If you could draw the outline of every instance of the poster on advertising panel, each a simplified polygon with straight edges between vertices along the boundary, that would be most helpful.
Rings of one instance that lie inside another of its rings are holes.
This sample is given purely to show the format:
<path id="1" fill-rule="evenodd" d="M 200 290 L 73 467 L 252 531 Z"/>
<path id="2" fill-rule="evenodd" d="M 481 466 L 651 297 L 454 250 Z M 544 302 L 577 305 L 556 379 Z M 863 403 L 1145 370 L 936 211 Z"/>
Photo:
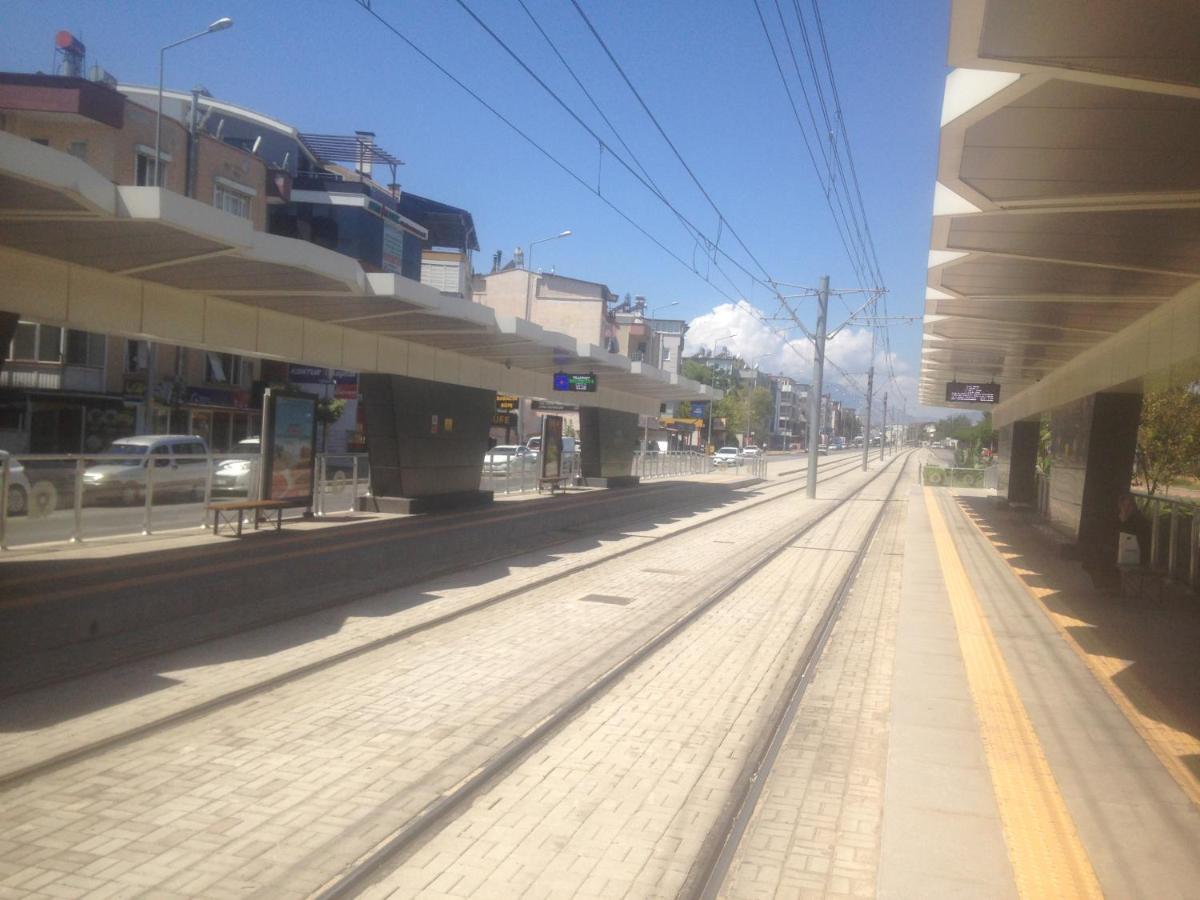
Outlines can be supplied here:
<path id="1" fill-rule="evenodd" d="M 540 479 L 544 481 L 559 481 L 562 476 L 562 448 L 563 416 L 542 416 L 542 425 L 539 461 L 539 469 Z"/>
<path id="2" fill-rule="evenodd" d="M 311 507 L 313 500 L 316 434 L 316 395 L 300 392 L 268 388 L 264 394 L 264 411 L 262 435 L 261 498 L 280 501 L 294 507 Z"/>

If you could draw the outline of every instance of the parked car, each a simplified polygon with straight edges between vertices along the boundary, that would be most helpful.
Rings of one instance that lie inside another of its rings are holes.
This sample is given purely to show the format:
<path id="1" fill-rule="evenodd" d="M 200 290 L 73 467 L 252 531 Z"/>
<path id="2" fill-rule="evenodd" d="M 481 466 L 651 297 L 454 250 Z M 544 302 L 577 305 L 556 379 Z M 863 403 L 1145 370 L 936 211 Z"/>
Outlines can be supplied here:
<path id="1" fill-rule="evenodd" d="M 761 455 L 762 451 L 760 447 L 752 446 L 748 446 L 742 450 L 743 457 L 757 457 Z"/>
<path id="2" fill-rule="evenodd" d="M 125 457 L 119 460 L 107 459 L 97 461 L 86 469 L 83 476 L 85 501 L 92 503 L 115 502 L 131 505 L 143 502 L 146 490 L 148 466 L 153 462 L 153 494 L 158 497 L 203 499 L 207 473 L 208 449 L 202 437 L 191 435 L 142 435 L 116 440 L 103 455 Z"/>
<path id="3" fill-rule="evenodd" d="M 538 456 L 526 446 L 514 445 L 498 445 L 487 452 L 484 457 L 483 470 L 485 474 L 496 475 L 503 475 L 510 472 L 517 473 L 532 469 Z"/>
<path id="4" fill-rule="evenodd" d="M 216 462 L 212 479 L 211 492 L 212 496 L 249 496 L 251 487 L 251 475 L 257 472 L 256 460 L 248 458 L 229 458 Z M 243 455 L 259 455 L 262 441 L 256 436 L 240 440 L 233 451 Z"/>
<path id="5" fill-rule="evenodd" d="M 730 446 L 720 448 L 716 451 L 712 458 L 714 466 L 726 466 L 737 465 L 740 461 L 741 455 L 738 447 Z"/>
<path id="6" fill-rule="evenodd" d="M 27 513 L 29 507 L 30 485 L 23 466 L 17 459 L 11 457 L 7 451 L 0 450 L 0 469 L 4 464 L 5 460 L 9 460 L 7 496 L 7 515 L 22 515 Z"/>

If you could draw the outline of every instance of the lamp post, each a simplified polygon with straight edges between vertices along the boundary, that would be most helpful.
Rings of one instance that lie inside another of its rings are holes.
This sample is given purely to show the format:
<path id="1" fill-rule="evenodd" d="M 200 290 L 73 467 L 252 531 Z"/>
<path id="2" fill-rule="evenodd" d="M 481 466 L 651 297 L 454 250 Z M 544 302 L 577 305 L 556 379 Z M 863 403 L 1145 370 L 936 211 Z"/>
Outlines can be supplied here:
<path id="1" fill-rule="evenodd" d="M 525 319 L 530 322 L 532 314 L 532 299 L 533 281 L 535 277 L 532 263 L 533 247 L 537 244 L 568 237 L 572 235 L 571 229 L 567 229 L 554 236 L 529 242 L 526 263 L 528 273 L 532 276 L 527 281 Z"/>
<path id="2" fill-rule="evenodd" d="M 228 17 L 222 17 L 211 23 L 206 30 L 191 35 L 160 48 L 159 75 L 155 137 L 155 161 L 154 186 L 162 186 L 161 167 L 161 132 L 164 86 L 164 74 L 165 54 L 167 50 L 211 33 L 222 31 L 232 27 L 234 21 Z"/>
<path id="3" fill-rule="evenodd" d="M 712 431 L 713 407 L 713 400 L 708 400 L 708 418 L 707 437 L 705 445 L 705 451 L 712 445 L 711 439 Z M 722 341 L 737 337 L 737 333 L 731 333 L 720 338 L 714 339 L 713 344 L 714 351 L 716 350 L 718 341 Z"/>
<path id="4" fill-rule="evenodd" d="M 164 85 L 165 52 L 169 49 L 206 35 L 228 29 L 234 24 L 230 17 L 221 17 L 210 24 L 207 29 L 176 41 L 160 48 L 158 89 L 155 134 L 153 187 L 163 187 L 161 140 Z M 147 370 L 145 404 L 146 432 L 154 433 L 154 396 L 156 388 L 157 346 L 155 342 L 149 341 L 147 347 Z"/>

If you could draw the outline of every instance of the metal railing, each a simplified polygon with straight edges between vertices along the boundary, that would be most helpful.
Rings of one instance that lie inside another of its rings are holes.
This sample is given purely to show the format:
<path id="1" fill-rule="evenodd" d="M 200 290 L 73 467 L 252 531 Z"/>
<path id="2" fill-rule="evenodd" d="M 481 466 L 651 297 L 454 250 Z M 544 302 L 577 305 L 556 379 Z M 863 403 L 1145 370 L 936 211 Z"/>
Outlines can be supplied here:
<path id="1" fill-rule="evenodd" d="M 259 499 L 259 454 L 218 453 L 205 455 L 135 456 L 124 454 L 41 454 L 5 457 L 0 465 L 0 551 L 19 545 L 65 542 L 78 543 L 86 539 L 206 527 L 209 502 L 225 499 Z M 319 516 L 354 508 L 367 486 L 366 454 L 318 454 L 315 463 L 313 512 Z M 244 461 L 244 469 L 232 475 L 229 465 Z"/>
<path id="2" fill-rule="evenodd" d="M 1148 495 L 1141 492 L 1133 492 L 1144 514 L 1150 520 L 1151 530 L 1149 567 L 1163 572 L 1168 579 L 1184 584 L 1195 590 L 1200 589 L 1200 501 Z"/>
<path id="3" fill-rule="evenodd" d="M 643 479 L 703 474 L 709 474 L 713 469 L 712 457 L 698 451 L 680 451 L 654 452 L 638 451 L 635 456 L 633 474 Z"/>
<path id="4" fill-rule="evenodd" d="M 504 454 L 502 461 L 493 456 L 490 460 L 486 458 L 482 469 L 480 486 L 482 490 L 490 490 L 496 494 L 508 494 L 542 490 L 543 486 L 540 476 L 539 459 L 535 456 L 519 456 L 515 454 Z M 580 473 L 578 453 L 564 457 L 561 470 L 560 483 L 573 484 L 578 480 Z"/>

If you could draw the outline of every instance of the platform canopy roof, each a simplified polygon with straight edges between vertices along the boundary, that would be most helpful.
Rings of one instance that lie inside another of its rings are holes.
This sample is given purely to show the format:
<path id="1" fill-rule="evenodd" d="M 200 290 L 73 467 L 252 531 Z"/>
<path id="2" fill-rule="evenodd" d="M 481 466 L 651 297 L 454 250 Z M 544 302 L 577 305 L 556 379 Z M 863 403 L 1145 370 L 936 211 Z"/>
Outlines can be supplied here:
<path id="1" fill-rule="evenodd" d="M 1037 402 L 1068 397 L 1067 380 L 1077 385 L 1076 394 L 1138 378 L 1155 365 L 1152 352 L 1144 360 L 1128 358 L 1100 376 L 1076 377 L 1071 368 L 1093 367 L 1105 347 L 1124 347 L 1116 338 L 1149 314 L 1194 293 L 1200 280 L 1200 5 L 1193 0 L 1058 0 L 1017 4 L 1010 0 L 953 0 L 949 56 L 953 70 L 946 80 L 926 301 L 920 399 L 926 405 L 946 405 L 947 381 L 1000 383 L 1002 406 L 1052 376 L 1060 386 Z M 1200 331 L 1176 335 L 1171 358 L 1185 357 Z M 1037 411 L 1032 399 L 1009 408 L 1009 418 Z"/>
<path id="2" fill-rule="evenodd" d="M 536 396 L 556 371 L 595 372 L 602 390 L 594 403 L 647 410 L 664 401 L 719 398 L 720 392 L 679 375 L 652 368 L 521 319 L 497 315 L 493 310 L 397 275 L 366 273 L 355 259 L 310 243 L 255 231 L 249 221 L 160 188 L 117 186 L 74 157 L 0 131 L 0 252 L 16 251 L 36 260 L 50 260 L 108 274 L 115 304 L 128 303 L 127 284 L 143 285 L 139 323 L 157 319 L 150 285 L 168 289 L 160 295 L 175 302 L 190 295 L 218 301 L 240 321 L 251 322 L 257 310 L 284 315 L 271 321 L 279 326 L 300 324 L 303 337 L 290 361 L 370 371 L 395 371 L 388 359 L 428 359 L 425 369 L 408 368 L 406 373 Z M 188 343 L 143 324 L 135 333 L 157 339 Z M 190 342 L 208 346 L 212 328 Z M 64 318 L 62 323 L 86 328 L 86 322 Z M 21 296 L 13 289 L 17 312 L 23 312 Z M 259 335 L 258 347 L 270 344 L 269 335 Z M 214 349 L 237 350 L 226 340 Z M 0 308 L 14 308 L 0 293 Z M 287 351 L 258 353 L 278 357 Z M 116 311 L 99 321 L 116 320 Z"/>

